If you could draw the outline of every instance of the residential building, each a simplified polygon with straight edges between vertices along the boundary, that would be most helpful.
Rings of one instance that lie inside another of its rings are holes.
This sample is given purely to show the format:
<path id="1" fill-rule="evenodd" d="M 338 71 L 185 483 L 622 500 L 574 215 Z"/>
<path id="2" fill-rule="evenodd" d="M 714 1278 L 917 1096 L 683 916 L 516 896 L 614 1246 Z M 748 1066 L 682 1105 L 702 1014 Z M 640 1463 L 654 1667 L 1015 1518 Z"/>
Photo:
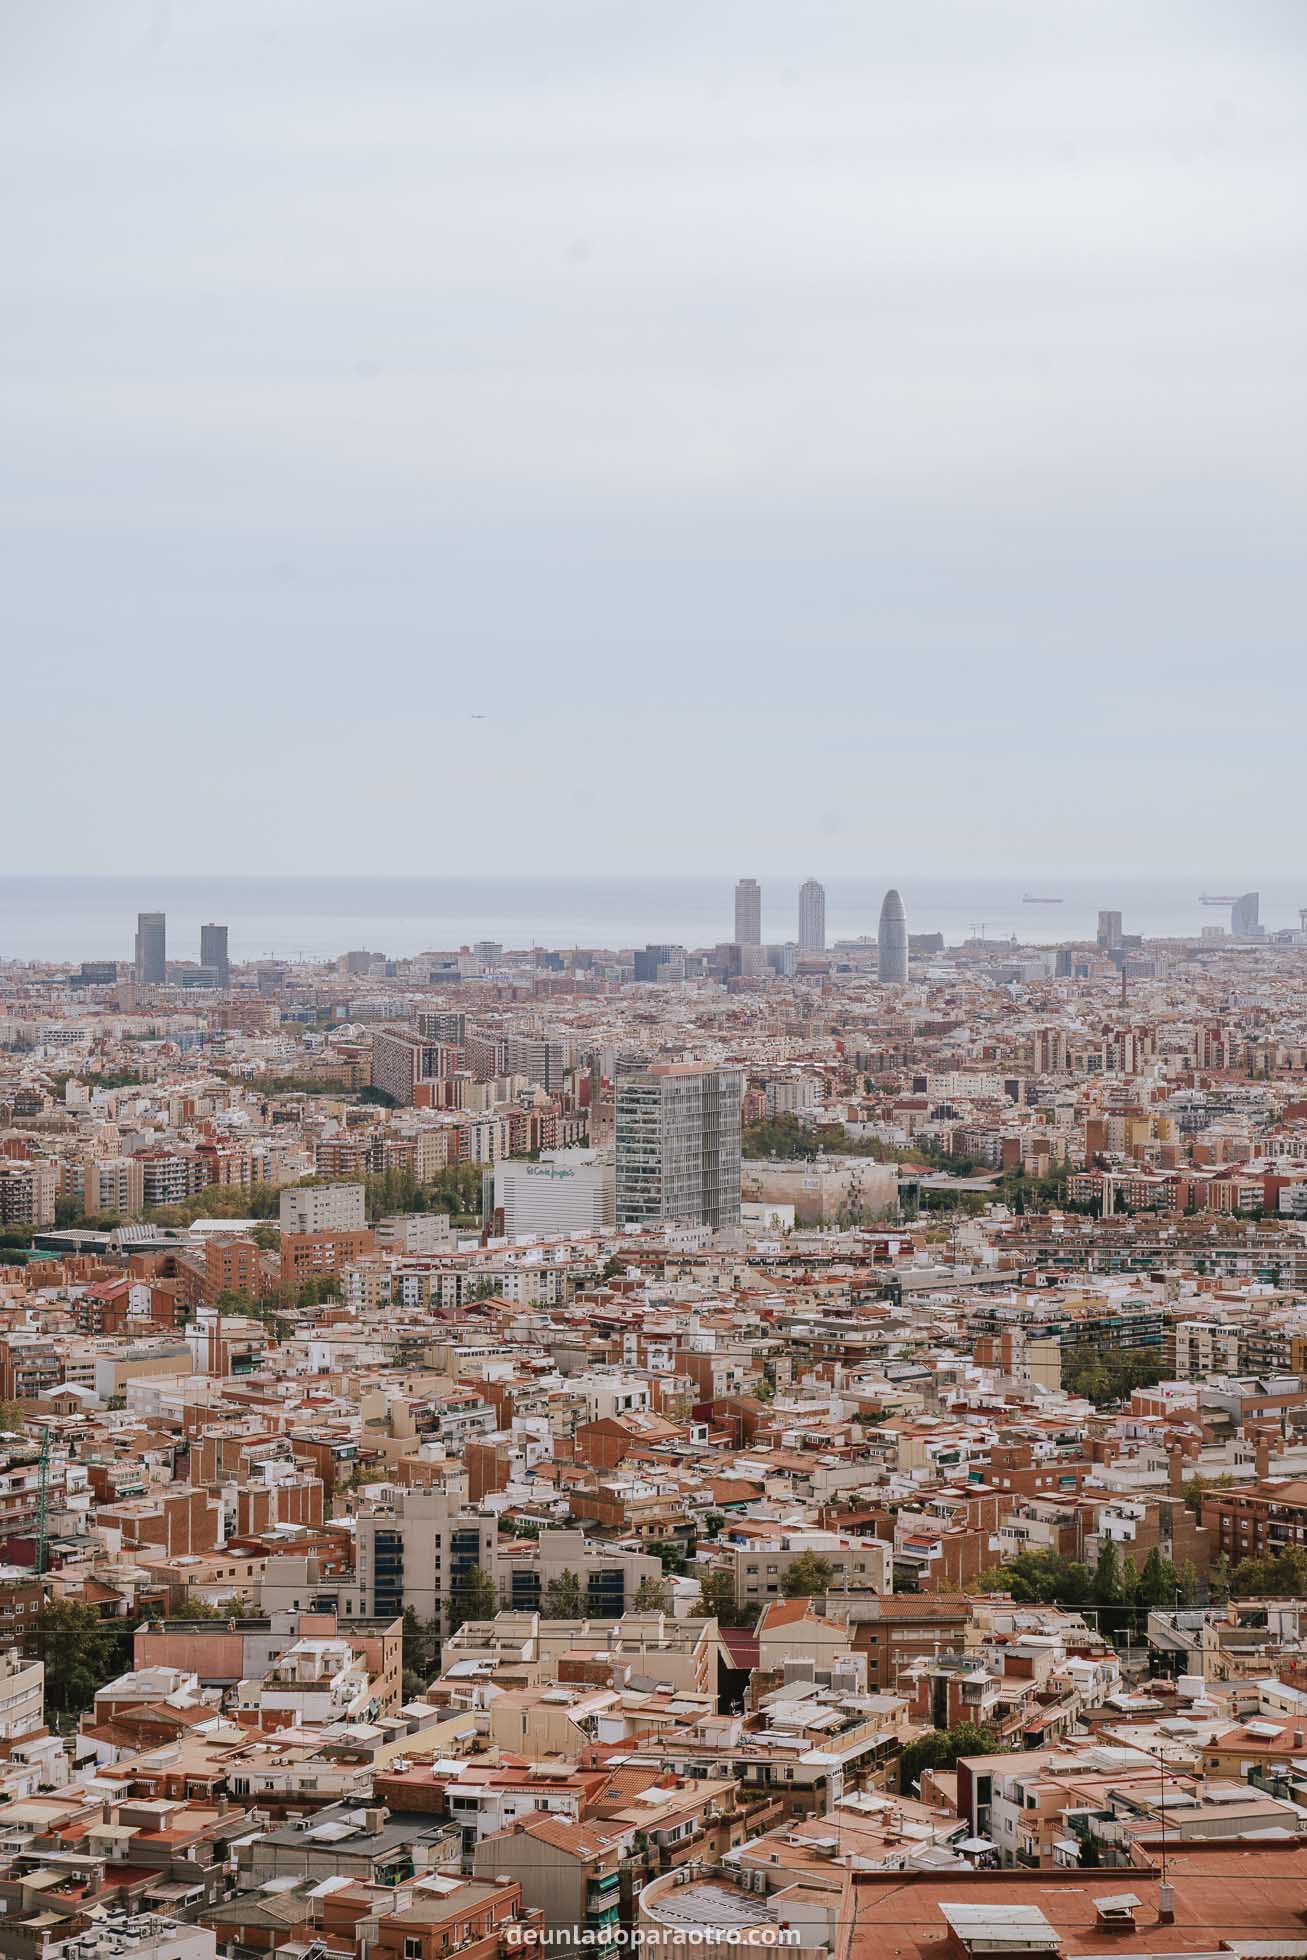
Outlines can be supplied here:
<path id="1" fill-rule="evenodd" d="M 692 1063 L 638 1063 L 619 1067 L 616 1091 L 616 1206 L 619 1223 L 649 1226 L 674 1223 L 705 1226 L 713 1230 L 739 1225 L 741 1213 L 740 1165 L 742 1077 L 737 1070 Z"/>

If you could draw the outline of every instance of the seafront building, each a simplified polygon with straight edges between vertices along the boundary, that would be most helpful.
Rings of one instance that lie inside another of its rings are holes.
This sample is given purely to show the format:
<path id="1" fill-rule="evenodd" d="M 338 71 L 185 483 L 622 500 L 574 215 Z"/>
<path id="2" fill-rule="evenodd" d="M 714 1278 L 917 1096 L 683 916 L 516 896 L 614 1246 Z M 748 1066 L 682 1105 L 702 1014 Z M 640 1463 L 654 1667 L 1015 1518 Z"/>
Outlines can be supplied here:
<path id="1" fill-rule="evenodd" d="M 757 881 L 751 878 L 742 878 L 736 885 L 734 907 L 734 939 L 737 946 L 756 948 L 762 944 L 761 923 L 761 892 Z"/>
<path id="2" fill-rule="evenodd" d="M 813 878 L 801 884 L 798 901 L 798 947 L 801 954 L 824 953 L 826 946 L 826 899 L 824 887 Z"/>
<path id="3" fill-rule="evenodd" d="M 902 985 L 908 980 L 909 951 L 907 922 L 902 898 L 896 889 L 891 889 L 886 893 L 881 909 L 877 939 L 877 973 L 882 984 Z"/>

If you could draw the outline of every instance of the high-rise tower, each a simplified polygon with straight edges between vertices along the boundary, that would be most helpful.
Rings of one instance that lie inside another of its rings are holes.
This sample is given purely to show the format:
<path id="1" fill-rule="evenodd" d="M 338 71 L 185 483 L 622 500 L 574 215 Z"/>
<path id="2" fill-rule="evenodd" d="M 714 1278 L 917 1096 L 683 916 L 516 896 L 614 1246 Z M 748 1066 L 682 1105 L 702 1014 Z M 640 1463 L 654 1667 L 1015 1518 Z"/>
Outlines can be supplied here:
<path id="1" fill-rule="evenodd" d="M 230 974 L 228 944 L 228 926 L 210 923 L 201 926 L 200 963 L 202 967 L 213 969 L 218 977 L 217 984 L 225 988 L 229 983 Z"/>
<path id="2" fill-rule="evenodd" d="M 750 878 L 741 878 L 735 887 L 735 943 L 742 946 L 761 946 L 761 892 L 757 880 Z"/>
<path id="3" fill-rule="evenodd" d="M 878 978 L 883 984 L 902 984 L 908 980 L 908 938 L 906 917 L 902 899 L 897 889 L 890 889 L 885 895 L 880 914 L 877 943 L 878 955 Z"/>
<path id="4" fill-rule="evenodd" d="M 665 1064 L 622 1059 L 618 1065 L 615 1094 L 616 1204 L 618 1222 L 654 1226 L 673 1223 L 705 1225 L 715 1229 L 738 1225 L 741 1217 L 741 1112 L 743 1079 L 739 1071 L 695 1063 Z"/>
<path id="5" fill-rule="evenodd" d="M 821 953 L 825 951 L 826 941 L 824 887 L 814 879 L 809 879 L 800 887 L 798 904 L 799 920 L 799 949 L 801 953 Z"/>
<path id="6" fill-rule="evenodd" d="M 166 983 L 166 917 L 164 913 L 139 913 L 135 942 L 135 977 L 140 984 L 161 985 Z"/>

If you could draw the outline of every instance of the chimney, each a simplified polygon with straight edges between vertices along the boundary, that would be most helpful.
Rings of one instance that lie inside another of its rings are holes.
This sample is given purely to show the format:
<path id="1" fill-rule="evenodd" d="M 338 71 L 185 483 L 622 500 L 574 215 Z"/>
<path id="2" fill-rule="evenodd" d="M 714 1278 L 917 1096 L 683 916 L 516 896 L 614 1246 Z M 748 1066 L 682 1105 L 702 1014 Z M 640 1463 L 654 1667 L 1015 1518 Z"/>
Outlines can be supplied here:
<path id="1" fill-rule="evenodd" d="M 1168 1489 L 1171 1496 L 1179 1497 L 1183 1494 L 1184 1471 L 1184 1457 L 1181 1449 L 1173 1447 L 1168 1450 Z"/>
<path id="2" fill-rule="evenodd" d="M 1169 1925 L 1175 1921 L 1175 1898 L 1174 1887 L 1170 1882 L 1164 1881 L 1159 1885 L 1158 1896 L 1158 1918 L 1160 1924 Z"/>
<path id="3" fill-rule="evenodd" d="M 1264 1481 L 1270 1476 L 1271 1447 L 1270 1440 L 1265 1432 L 1259 1432 L 1256 1437 L 1256 1452 L 1255 1463 L 1256 1477 L 1259 1482 Z"/>

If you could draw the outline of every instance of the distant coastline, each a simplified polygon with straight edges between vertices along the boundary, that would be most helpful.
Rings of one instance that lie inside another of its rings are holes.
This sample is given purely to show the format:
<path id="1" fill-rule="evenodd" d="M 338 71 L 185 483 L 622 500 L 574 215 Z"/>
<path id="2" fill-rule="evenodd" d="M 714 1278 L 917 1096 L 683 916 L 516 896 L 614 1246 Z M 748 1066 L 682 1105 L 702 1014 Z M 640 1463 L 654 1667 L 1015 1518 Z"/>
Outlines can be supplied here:
<path id="1" fill-rule="evenodd" d="M 493 939 L 509 947 L 636 946 L 662 941 L 704 948 L 731 938 L 732 881 L 723 877 L 539 878 L 473 877 L 25 877 L 0 876 L 0 960 L 130 959 L 136 912 L 154 908 L 167 912 L 170 955 L 196 958 L 200 925 L 211 920 L 229 925 L 231 957 L 238 961 L 264 957 L 327 959 L 358 946 L 400 957 Z M 1200 880 L 1064 880 L 1058 906 L 1027 906 L 1022 895 L 1039 889 L 1028 879 L 910 879 L 889 868 L 863 879 L 825 879 L 827 943 L 874 936 L 883 892 L 894 883 L 903 891 L 911 933 L 941 932 L 952 946 L 983 930 L 985 937 L 1038 945 L 1093 940 L 1101 908 L 1120 909 L 1125 931 L 1152 937 L 1195 937 L 1224 918 L 1199 905 Z M 747 865 L 763 886 L 763 939 L 771 943 L 796 939 L 798 877 L 781 878 Z M 1269 931 L 1298 924 L 1298 908 L 1307 898 L 1305 882 L 1261 882 L 1261 918 Z"/>

